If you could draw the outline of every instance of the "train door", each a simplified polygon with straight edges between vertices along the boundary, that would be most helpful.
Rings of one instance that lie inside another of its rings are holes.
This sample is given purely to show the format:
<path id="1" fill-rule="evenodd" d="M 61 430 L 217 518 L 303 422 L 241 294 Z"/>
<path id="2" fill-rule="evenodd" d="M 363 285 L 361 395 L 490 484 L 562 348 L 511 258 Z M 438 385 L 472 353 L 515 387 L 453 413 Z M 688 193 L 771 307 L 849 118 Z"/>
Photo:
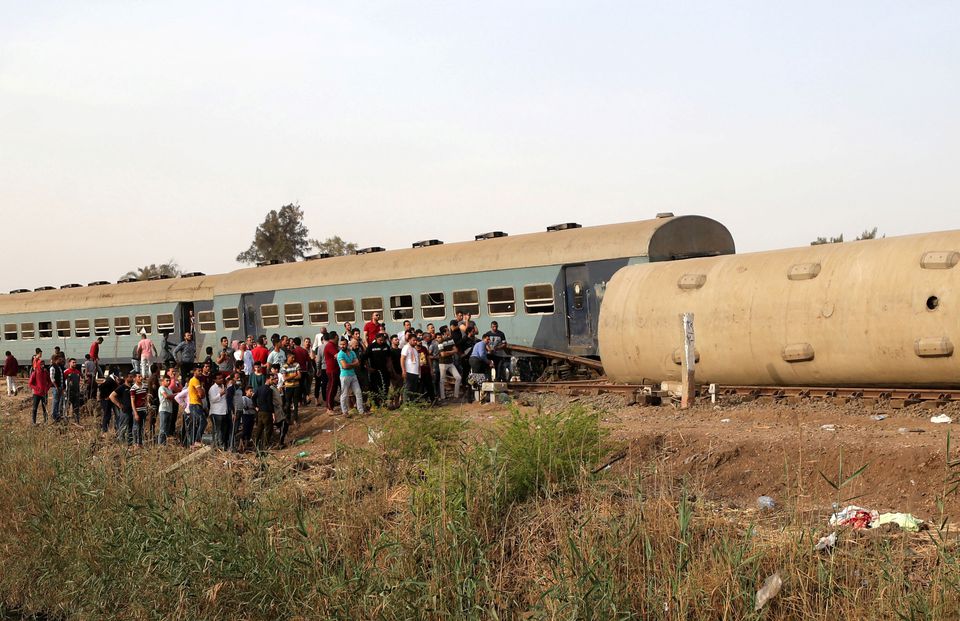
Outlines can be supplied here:
<path id="1" fill-rule="evenodd" d="M 195 340 L 197 338 L 194 314 L 194 304 L 191 302 L 184 302 L 180 304 L 180 332 L 181 336 L 187 332 L 193 332 Z"/>
<path id="2" fill-rule="evenodd" d="M 258 321 L 256 308 L 251 295 L 245 294 L 240 297 L 240 311 L 242 315 L 244 338 L 251 335 L 256 339 L 258 335 Z"/>
<path id="3" fill-rule="evenodd" d="M 571 347 L 591 347 L 595 342 L 588 285 L 588 271 L 586 265 L 565 266 L 563 270 L 565 291 L 564 300 L 567 322 L 567 332 L 568 342 Z"/>

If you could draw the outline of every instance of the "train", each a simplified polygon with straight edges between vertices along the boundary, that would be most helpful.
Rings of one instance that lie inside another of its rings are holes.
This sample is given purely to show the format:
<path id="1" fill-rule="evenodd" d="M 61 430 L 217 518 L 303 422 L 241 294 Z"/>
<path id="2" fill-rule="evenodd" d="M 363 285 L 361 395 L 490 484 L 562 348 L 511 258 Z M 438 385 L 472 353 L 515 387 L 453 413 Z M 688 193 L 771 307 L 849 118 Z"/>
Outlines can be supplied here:
<path id="1" fill-rule="evenodd" d="M 653 383 L 681 379 L 681 347 L 684 342 L 680 313 L 693 313 L 696 382 L 737 386 L 960 387 L 960 358 L 955 350 L 960 333 L 960 230 L 931 233 L 665 263 L 625 266 L 608 282 L 598 326 L 599 348 L 606 374 L 611 380 L 629 383 Z"/>
<path id="2" fill-rule="evenodd" d="M 56 345 L 69 357 L 83 358 L 95 339 L 102 337 L 101 363 L 127 365 L 143 330 L 167 353 L 191 330 L 195 332 L 199 354 L 209 345 L 217 349 L 221 336 L 242 341 L 247 335 L 276 334 L 313 338 L 322 328 L 341 331 L 345 321 L 360 326 L 377 311 L 391 334 L 400 331 L 405 319 L 422 328 L 433 322 L 438 328 L 460 312 L 470 314 L 482 329 L 496 320 L 510 343 L 590 357 L 599 356 L 598 322 L 607 284 L 620 269 L 638 264 L 680 261 L 735 253 L 733 237 L 724 225 L 705 216 L 662 214 L 648 220 L 586 227 L 573 222 L 553 225 L 540 232 L 516 235 L 495 231 L 478 234 L 473 240 L 451 243 L 433 239 L 416 242 L 403 249 L 364 248 L 349 256 L 316 255 L 299 261 L 244 268 L 223 274 L 186 273 L 179 277 L 139 281 L 77 283 L 16 290 L 0 296 L 0 347 L 13 353 L 24 366 L 39 347 L 46 357 Z"/>

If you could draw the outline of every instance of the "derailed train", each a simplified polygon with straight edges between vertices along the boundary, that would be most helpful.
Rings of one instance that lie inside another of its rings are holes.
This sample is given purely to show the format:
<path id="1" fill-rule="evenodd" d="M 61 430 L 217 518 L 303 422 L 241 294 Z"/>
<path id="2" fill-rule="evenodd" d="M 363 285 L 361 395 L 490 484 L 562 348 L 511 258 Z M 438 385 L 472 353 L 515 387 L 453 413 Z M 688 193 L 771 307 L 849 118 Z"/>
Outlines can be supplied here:
<path id="1" fill-rule="evenodd" d="M 680 379 L 683 336 L 680 313 L 694 312 L 697 382 L 733 385 L 939 387 L 960 387 L 960 359 L 954 351 L 960 329 L 960 231 L 942 232 L 701 259 L 666 264 L 626 266 L 607 285 L 599 323 L 600 350 L 606 373 L 613 379 L 630 383 Z"/>
<path id="2" fill-rule="evenodd" d="M 148 332 L 160 350 L 177 343 L 191 326 L 197 334 L 198 354 L 206 346 L 217 348 L 220 336 L 242 340 L 245 336 L 276 333 L 311 338 L 323 328 L 340 331 L 346 321 L 358 325 L 379 311 L 390 333 L 397 333 L 406 319 L 419 326 L 448 322 L 459 311 L 470 313 L 483 329 L 495 319 L 512 343 L 588 356 L 597 355 L 597 319 L 606 283 L 619 268 L 634 264 L 734 253 L 733 239 L 724 225 L 705 217 L 663 215 L 652 220 L 588 227 L 573 224 L 555 225 L 543 232 L 513 236 L 495 232 L 478 235 L 474 241 L 444 244 L 436 240 L 417 242 L 412 248 L 386 251 L 381 248 L 366 248 L 357 254 L 242 269 L 222 275 L 187 274 L 179 278 L 134 282 L 76 284 L 15 291 L 0 297 L 0 347 L 11 350 L 24 366 L 38 346 L 46 356 L 58 345 L 67 355 L 82 358 L 95 338 L 102 337 L 101 361 L 128 365 L 142 329 Z"/>

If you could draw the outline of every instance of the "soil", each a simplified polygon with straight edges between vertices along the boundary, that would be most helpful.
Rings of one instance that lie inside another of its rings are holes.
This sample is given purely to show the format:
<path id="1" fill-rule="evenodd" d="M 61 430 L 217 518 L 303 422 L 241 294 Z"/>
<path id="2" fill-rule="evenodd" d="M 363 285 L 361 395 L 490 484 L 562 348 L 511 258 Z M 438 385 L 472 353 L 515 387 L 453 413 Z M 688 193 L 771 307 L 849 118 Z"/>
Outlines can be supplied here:
<path id="1" fill-rule="evenodd" d="M 856 504 L 883 512 L 906 512 L 928 521 L 942 514 L 937 502 L 946 491 L 948 434 L 960 423 L 960 404 L 949 404 L 934 411 L 918 405 L 896 410 L 884 404 L 836 404 L 814 401 L 787 404 L 754 402 L 744 403 L 700 404 L 686 411 L 670 406 L 625 406 L 619 396 L 565 397 L 554 395 L 520 395 L 519 406 L 554 410 L 576 404 L 599 410 L 611 444 L 610 455 L 626 454 L 609 468 L 610 475 L 633 476 L 638 472 L 684 482 L 695 494 L 733 509 L 754 508 L 760 495 L 772 496 L 779 506 L 804 511 L 828 511 L 833 503 Z M 323 462 L 336 443 L 365 447 L 380 426 L 377 416 L 333 416 L 323 408 L 308 406 L 301 409 L 302 423 L 291 428 L 288 448 L 273 452 L 277 458 L 294 460 L 302 450 L 308 453 L 307 459 Z M 451 416 L 462 416 L 480 427 L 495 424 L 508 406 L 487 403 L 444 406 Z M 22 393 L 15 397 L 0 396 L 2 417 L 15 416 L 28 426 L 30 398 Z M 960 494 L 947 495 L 943 508 L 946 515 L 960 515 Z M 824 479 L 841 482 L 863 466 L 867 467 L 838 491 Z M 951 424 L 932 424 L 929 417 L 945 413 L 956 421 Z M 95 419 L 87 417 L 82 425 L 93 427 Z M 951 450 L 951 459 L 957 459 L 957 450 Z M 182 450 L 171 445 L 163 450 Z"/>

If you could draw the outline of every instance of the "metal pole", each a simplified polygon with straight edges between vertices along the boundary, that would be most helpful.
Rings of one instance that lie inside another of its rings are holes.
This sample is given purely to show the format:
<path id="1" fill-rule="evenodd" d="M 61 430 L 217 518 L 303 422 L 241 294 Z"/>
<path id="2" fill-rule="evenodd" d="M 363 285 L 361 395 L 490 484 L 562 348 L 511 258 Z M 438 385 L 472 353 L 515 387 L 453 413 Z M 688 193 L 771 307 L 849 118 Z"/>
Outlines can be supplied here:
<path id="1" fill-rule="evenodd" d="M 693 404 L 695 395 L 695 356 L 694 317 L 694 313 L 683 313 L 681 316 L 684 336 L 682 385 L 681 404 L 681 409 L 687 409 Z"/>

